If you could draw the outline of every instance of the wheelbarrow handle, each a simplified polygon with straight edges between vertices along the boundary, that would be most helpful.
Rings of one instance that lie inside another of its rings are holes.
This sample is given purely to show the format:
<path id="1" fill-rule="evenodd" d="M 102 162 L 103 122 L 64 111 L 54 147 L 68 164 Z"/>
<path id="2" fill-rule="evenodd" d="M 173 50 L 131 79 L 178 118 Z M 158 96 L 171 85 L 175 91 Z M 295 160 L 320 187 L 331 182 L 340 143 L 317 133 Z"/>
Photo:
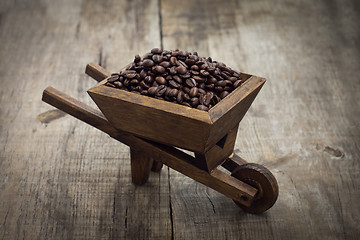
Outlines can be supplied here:
<path id="1" fill-rule="evenodd" d="M 86 65 L 85 73 L 94 79 L 99 82 L 106 78 L 110 76 L 110 73 L 106 70 L 97 64 L 92 62 Z"/>

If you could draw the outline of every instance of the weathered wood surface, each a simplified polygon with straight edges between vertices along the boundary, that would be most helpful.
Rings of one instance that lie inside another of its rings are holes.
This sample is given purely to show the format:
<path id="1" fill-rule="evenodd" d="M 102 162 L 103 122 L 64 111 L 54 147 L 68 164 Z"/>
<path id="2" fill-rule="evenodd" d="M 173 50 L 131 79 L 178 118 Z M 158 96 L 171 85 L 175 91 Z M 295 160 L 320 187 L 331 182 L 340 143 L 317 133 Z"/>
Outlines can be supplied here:
<path id="1" fill-rule="evenodd" d="M 240 239 L 357 239 L 360 235 L 360 166 L 359 131 L 360 105 L 360 27 L 360 5 L 355 1 L 159 1 L 82 1 L 30 1 L 26 2 L 0 1 L 0 97 L 0 239 L 82 239 L 117 238 L 140 239 Z M 41 102 L 41 94 L 44 88 L 51 85 L 88 104 L 95 106 L 85 92 L 96 83 L 84 75 L 84 68 L 89 61 L 99 62 L 110 71 L 117 71 L 136 55 L 162 44 L 165 49 L 176 48 L 194 50 L 229 64 L 233 68 L 267 78 L 267 82 L 240 124 L 235 151 L 249 162 L 257 162 L 269 168 L 278 180 L 280 191 L 279 199 L 272 209 L 261 215 L 246 214 L 228 198 L 170 169 L 164 168 L 158 173 L 151 173 L 148 182 L 141 187 L 131 184 L 130 149 L 97 130 Z"/>

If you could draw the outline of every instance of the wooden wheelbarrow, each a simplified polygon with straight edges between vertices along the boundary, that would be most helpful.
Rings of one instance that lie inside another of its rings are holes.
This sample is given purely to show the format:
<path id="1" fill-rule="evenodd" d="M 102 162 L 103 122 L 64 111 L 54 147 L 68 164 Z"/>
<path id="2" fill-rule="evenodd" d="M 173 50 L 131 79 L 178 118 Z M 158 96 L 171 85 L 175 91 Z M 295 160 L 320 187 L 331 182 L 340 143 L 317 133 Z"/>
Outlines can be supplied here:
<path id="1" fill-rule="evenodd" d="M 266 79 L 242 73 L 243 84 L 207 112 L 192 108 L 105 86 L 106 78 L 111 75 L 104 69 L 98 65 L 91 63 L 86 66 L 86 73 L 99 82 L 95 87 L 91 88 L 88 92 L 98 106 L 101 112 L 51 87 L 46 88 L 43 93 L 42 100 L 47 103 L 71 115 L 108 134 L 113 138 L 129 146 L 131 154 L 131 163 L 132 183 L 139 185 L 144 184 L 148 179 L 150 171 L 160 171 L 164 164 L 185 175 L 217 191 L 234 200 L 237 205 L 246 211 L 252 213 L 261 213 L 271 208 L 278 198 L 278 186 L 275 178 L 268 169 L 258 164 L 248 163 L 233 152 L 239 123 L 249 108 Z M 193 156 L 182 151 L 177 148 L 185 149 L 194 152 Z"/>

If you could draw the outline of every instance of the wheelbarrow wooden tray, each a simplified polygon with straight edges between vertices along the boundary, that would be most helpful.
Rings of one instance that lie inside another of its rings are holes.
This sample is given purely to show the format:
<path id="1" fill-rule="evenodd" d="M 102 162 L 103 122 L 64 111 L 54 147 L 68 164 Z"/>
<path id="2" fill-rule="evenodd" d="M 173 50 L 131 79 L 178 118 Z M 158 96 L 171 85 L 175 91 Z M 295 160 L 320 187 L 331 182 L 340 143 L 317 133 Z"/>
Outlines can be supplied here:
<path id="1" fill-rule="evenodd" d="M 94 87 L 88 90 L 88 93 L 108 120 L 116 129 L 129 132 L 140 137 L 162 143 L 170 146 L 174 146 L 202 154 L 206 153 L 229 133 L 232 129 L 236 128 L 248 109 L 266 80 L 263 78 L 246 74 L 242 74 L 242 78 L 245 82 L 207 112 L 178 104 L 161 100 L 138 94 L 106 86 L 106 80 L 102 81 Z"/>

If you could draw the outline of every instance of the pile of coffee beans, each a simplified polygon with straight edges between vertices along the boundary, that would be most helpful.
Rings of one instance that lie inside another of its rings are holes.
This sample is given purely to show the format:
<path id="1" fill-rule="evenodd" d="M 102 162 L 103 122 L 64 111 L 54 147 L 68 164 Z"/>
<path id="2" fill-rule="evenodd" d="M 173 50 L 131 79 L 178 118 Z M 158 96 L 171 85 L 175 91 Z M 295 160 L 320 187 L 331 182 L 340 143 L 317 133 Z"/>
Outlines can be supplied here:
<path id="1" fill-rule="evenodd" d="M 107 80 L 106 85 L 112 87 L 164 100 L 207 111 L 224 98 L 232 91 L 243 83 L 240 73 L 228 67 L 223 63 L 211 60 L 211 58 L 199 57 L 197 52 L 192 53 L 181 50 L 174 50 L 170 51 L 154 48 L 142 58 L 136 54 L 134 61 L 123 70 L 117 73 L 113 73 Z"/>

